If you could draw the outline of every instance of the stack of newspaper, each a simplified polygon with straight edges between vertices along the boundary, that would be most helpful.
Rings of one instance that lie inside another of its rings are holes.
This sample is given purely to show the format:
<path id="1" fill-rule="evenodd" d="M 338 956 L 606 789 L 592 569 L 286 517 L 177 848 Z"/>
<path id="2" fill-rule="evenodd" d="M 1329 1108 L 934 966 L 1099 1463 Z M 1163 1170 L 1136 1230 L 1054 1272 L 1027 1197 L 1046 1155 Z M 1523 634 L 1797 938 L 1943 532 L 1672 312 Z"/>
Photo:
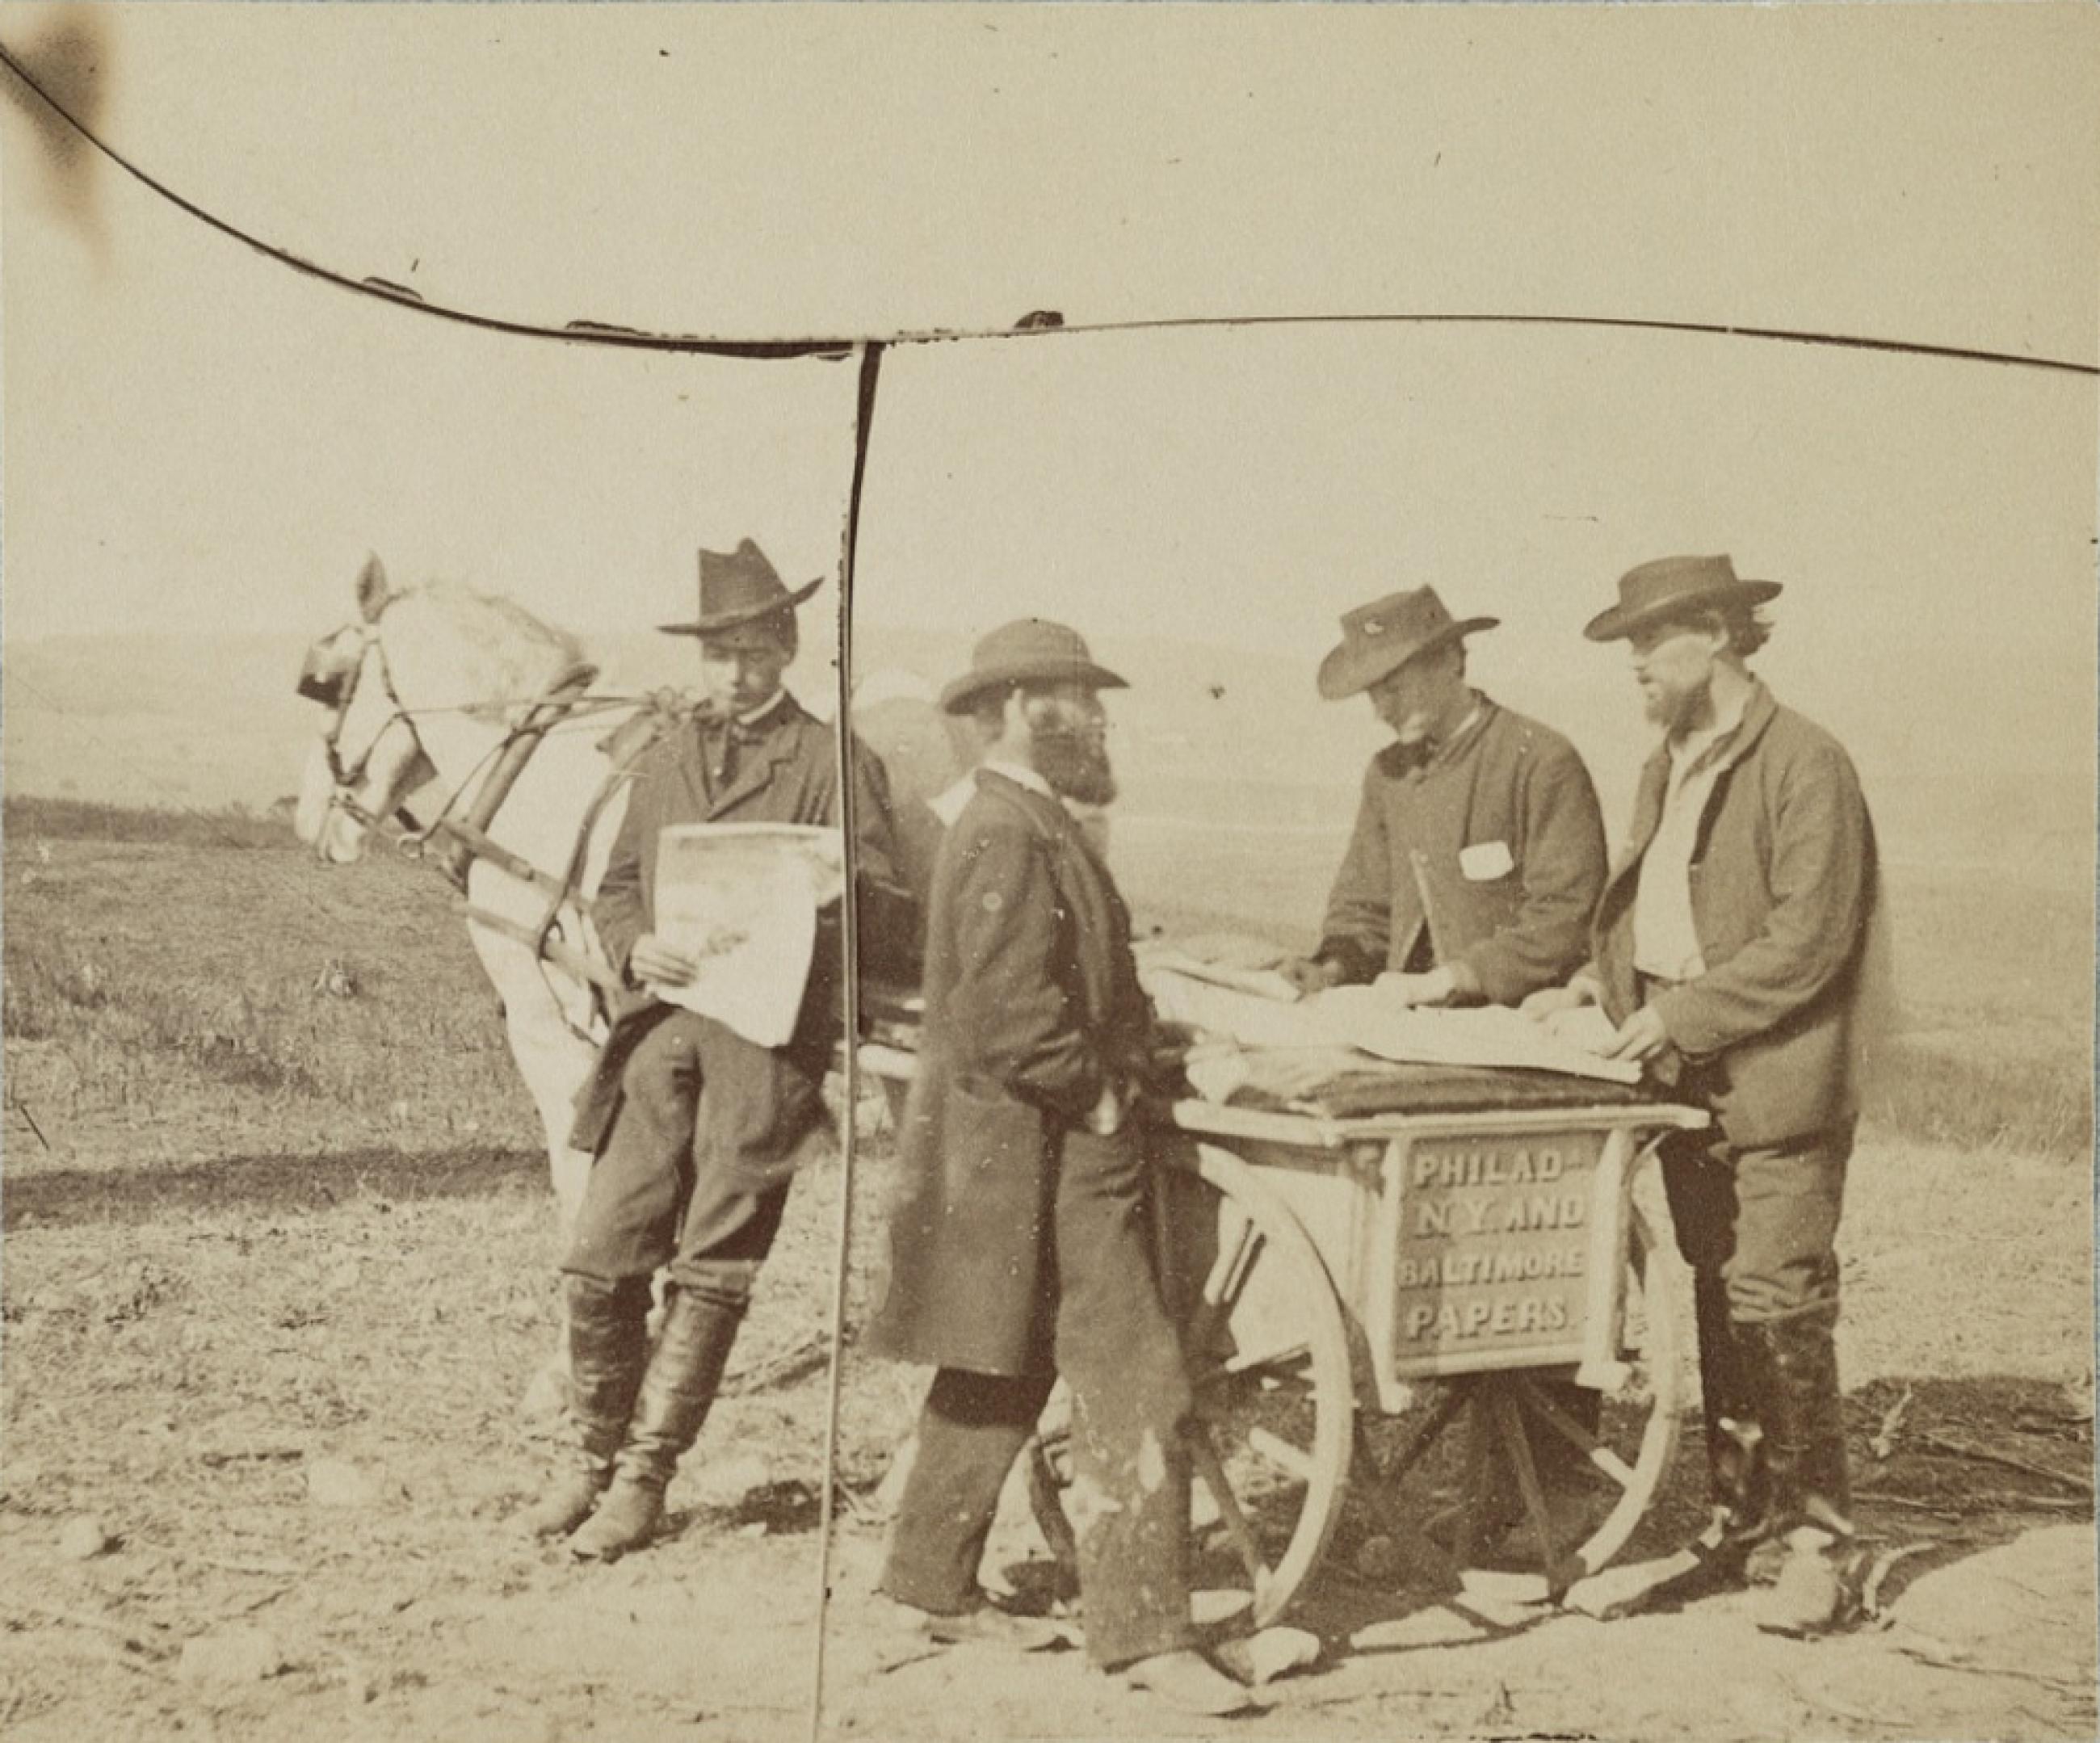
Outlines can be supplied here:
<path id="1" fill-rule="evenodd" d="M 1326 1059 L 1352 1052 L 1394 1061 L 1448 1066 L 1538 1070 L 1628 1083 L 1639 1080 L 1639 1066 L 1599 1057 L 1612 1027 L 1599 1011 L 1568 1014 L 1549 1026 L 1506 1006 L 1453 1008 L 1408 1006 L 1379 985 L 1340 987 L 1301 996 L 1280 973 L 1240 961 L 1220 964 L 1199 958 L 1185 946 L 1160 945 L 1140 951 L 1140 976 L 1161 1017 L 1185 1025 L 1203 1035 L 1260 1051 L 1299 1051 Z"/>

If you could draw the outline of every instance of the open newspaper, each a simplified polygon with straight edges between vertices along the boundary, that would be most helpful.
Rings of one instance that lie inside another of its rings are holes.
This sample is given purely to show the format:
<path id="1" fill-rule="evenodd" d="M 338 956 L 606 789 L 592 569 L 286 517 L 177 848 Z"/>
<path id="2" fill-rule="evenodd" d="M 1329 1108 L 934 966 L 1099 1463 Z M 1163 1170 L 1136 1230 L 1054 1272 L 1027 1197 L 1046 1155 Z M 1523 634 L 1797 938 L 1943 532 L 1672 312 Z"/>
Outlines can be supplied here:
<path id="1" fill-rule="evenodd" d="M 1322 1056 L 1348 1049 L 1391 1061 L 1454 1066 L 1531 1068 L 1626 1083 L 1639 1081 L 1639 1068 L 1630 1062 L 1604 1059 L 1596 1050 L 1611 1033 L 1608 1022 L 1585 1036 L 1567 1024 L 1547 1025 L 1502 1006 L 1459 1008 L 1410 1008 L 1376 986 L 1338 987 L 1291 1002 L 1215 983 L 1154 960 L 1141 969 L 1140 977 L 1162 1017 L 1254 1050 L 1302 1050 Z"/>
<path id="2" fill-rule="evenodd" d="M 839 831 L 815 826 L 772 823 L 717 823 L 672 826 L 659 832 L 655 894 L 655 929 L 665 943 L 699 960 L 694 980 L 682 986 L 649 986 L 655 996 L 715 1019 L 758 1046 L 779 1047 L 791 1036 L 812 967 L 818 911 L 841 897 L 844 882 L 843 843 Z"/>

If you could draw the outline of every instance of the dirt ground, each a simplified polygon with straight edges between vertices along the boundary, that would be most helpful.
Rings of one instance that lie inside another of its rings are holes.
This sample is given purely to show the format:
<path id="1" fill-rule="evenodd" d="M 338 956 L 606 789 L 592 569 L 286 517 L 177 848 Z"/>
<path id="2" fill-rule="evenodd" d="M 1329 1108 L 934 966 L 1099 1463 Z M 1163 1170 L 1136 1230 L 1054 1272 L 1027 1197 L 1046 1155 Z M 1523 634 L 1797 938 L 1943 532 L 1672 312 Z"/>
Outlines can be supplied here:
<path id="1" fill-rule="evenodd" d="M 505 1522 L 544 1470 L 547 1449 L 517 1406 L 553 1339 L 551 1208 L 457 922 L 424 875 L 392 867 L 326 889 L 289 856 L 58 841 L 35 858 L 9 830 L 9 1024 L 0 1471 L 0 1728 L 11 1739 L 775 1739 L 810 1732 L 829 1290 L 842 1178 L 833 1155 L 805 1175 L 713 1419 L 674 1486 L 667 1538 L 613 1568 L 580 1567 L 515 1538 Z M 932 1651 L 872 1599 L 883 1470 L 915 1407 L 920 1376 L 846 1355 L 823 1712 L 826 1735 L 884 1739 L 1160 1737 L 2042 1738 L 2095 1735 L 2089 1180 L 2083 1154 L 1934 1145 L 1869 1131 L 1853 1169 L 1841 1347 L 1864 1546 L 1882 1571 L 1877 1617 L 1843 1636 L 1805 1644 L 1758 1634 L 1732 1592 L 1683 1598 L 1618 1619 L 1502 1608 L 1357 1571 L 1367 1522 L 1353 1510 L 1292 1622 L 1320 1636 L 1320 1662 L 1264 1689 L 1265 1714 L 1209 1725 L 1176 1719 L 1088 1670 L 1079 1652 Z M 241 960 L 219 956 L 192 1038 L 168 989 L 204 983 L 200 964 L 157 958 L 151 891 L 242 916 Z M 1630 1555 L 1659 1555 L 1698 1517 L 1700 1478 L 1688 1450 Z M 856 1317 L 888 1152 L 876 1134 L 856 1194 Z M 991 1561 L 1018 1585 L 1041 1577 L 1044 1551 L 1019 1513 L 1003 1523 Z M 391 941 L 344 959 L 356 995 L 329 995 L 316 979 L 350 920 Z M 432 984 L 464 1014 L 419 1032 Z"/>

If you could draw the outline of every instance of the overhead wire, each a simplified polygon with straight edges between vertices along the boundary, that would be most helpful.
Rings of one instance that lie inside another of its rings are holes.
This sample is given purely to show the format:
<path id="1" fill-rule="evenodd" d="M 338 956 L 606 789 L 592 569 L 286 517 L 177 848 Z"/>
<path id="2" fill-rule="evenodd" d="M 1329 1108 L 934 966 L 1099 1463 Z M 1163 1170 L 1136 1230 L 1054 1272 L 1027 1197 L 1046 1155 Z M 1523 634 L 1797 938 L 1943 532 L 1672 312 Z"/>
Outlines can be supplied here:
<path id="1" fill-rule="evenodd" d="M 559 324 L 500 316 L 431 298 L 375 275 L 357 276 L 265 238 L 179 192 L 123 153 L 55 96 L 10 47 L 0 42 L 0 64 L 99 154 L 161 199 L 206 227 L 293 271 L 350 293 L 431 318 L 493 332 L 567 344 L 757 360 L 848 356 L 866 346 L 1026 340 L 1161 331 L 1327 325 L 1462 324 L 1579 328 L 1694 334 L 1926 357 L 2100 377 L 2100 364 L 2071 359 L 1864 333 L 1847 333 L 1755 324 L 1504 311 L 1405 311 L 1175 315 L 1092 321 L 1028 320 L 1012 328 L 902 329 L 889 332 L 740 338 L 658 333 L 615 323 L 581 320 Z"/>

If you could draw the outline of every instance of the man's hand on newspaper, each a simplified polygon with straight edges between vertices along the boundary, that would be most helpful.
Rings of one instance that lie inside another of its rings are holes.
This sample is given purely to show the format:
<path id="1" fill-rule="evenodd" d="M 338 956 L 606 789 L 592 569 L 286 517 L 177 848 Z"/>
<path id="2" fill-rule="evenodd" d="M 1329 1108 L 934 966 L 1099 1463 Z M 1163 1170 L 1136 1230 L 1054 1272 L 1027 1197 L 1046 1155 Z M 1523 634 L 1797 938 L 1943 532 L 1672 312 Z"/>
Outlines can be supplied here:
<path id="1" fill-rule="evenodd" d="M 1388 971 L 1379 974 L 1374 983 L 1376 990 L 1410 1007 L 1440 1005 L 1449 1002 L 1456 988 L 1451 970 L 1441 967 L 1418 973 Z"/>
<path id="2" fill-rule="evenodd" d="M 1542 988 L 1528 995 L 1519 1006 L 1523 1015 L 1543 1022 L 1557 1014 L 1597 1003 L 1595 986 L 1586 979 L 1579 976 L 1565 986 Z"/>
<path id="3" fill-rule="evenodd" d="M 1615 1034 L 1605 1057 L 1646 1063 L 1670 1044 L 1670 1036 L 1657 1009 L 1652 1004 L 1635 1011 Z"/>
<path id="4" fill-rule="evenodd" d="M 1344 971 L 1341 964 L 1327 959 L 1285 958 L 1276 968 L 1302 995 L 1317 992 L 1341 984 Z"/>
<path id="5" fill-rule="evenodd" d="M 667 944 L 655 933 L 645 933 L 637 938 L 629 956 L 630 976 L 638 982 L 676 988 L 690 984 L 696 978 L 701 965 L 696 958 Z"/>

